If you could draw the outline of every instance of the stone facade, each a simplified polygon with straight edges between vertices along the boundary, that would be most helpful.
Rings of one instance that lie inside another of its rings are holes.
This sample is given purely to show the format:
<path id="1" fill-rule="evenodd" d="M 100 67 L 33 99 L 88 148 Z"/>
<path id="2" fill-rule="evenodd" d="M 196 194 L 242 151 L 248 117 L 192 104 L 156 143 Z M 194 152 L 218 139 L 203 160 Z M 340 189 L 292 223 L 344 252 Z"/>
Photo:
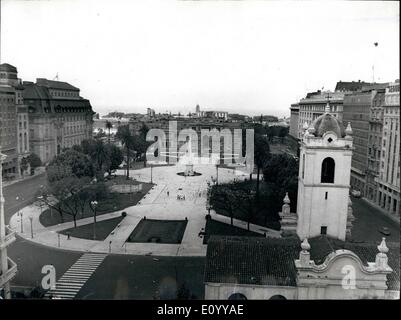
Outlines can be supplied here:
<path id="1" fill-rule="evenodd" d="M 378 186 L 378 192 L 375 200 L 378 205 L 389 213 L 399 217 L 400 213 L 400 93 L 399 81 L 389 85 L 385 94 L 385 102 L 383 108 L 383 137 L 379 149 L 381 152 L 379 162 L 379 173 L 376 179 Z"/>
<path id="2" fill-rule="evenodd" d="M 21 162 L 23 158 L 29 155 L 29 123 L 27 109 L 23 101 L 21 81 L 18 77 L 17 70 L 14 66 L 5 63 L 0 65 L 0 144 L 4 154 L 8 156 L 3 164 L 3 175 L 7 178 L 14 178 L 19 177 L 25 173 L 21 168 Z"/>
<path id="3" fill-rule="evenodd" d="M 50 161 L 65 148 L 68 148 L 81 143 L 81 140 L 92 138 L 93 112 L 89 100 L 83 98 L 79 96 L 79 89 L 74 87 L 68 83 L 43 79 L 37 79 L 36 83 L 28 82 L 24 82 L 24 89 L 23 94 L 25 105 L 27 105 L 29 116 L 30 144 L 30 150 L 38 155 L 44 164 Z"/>

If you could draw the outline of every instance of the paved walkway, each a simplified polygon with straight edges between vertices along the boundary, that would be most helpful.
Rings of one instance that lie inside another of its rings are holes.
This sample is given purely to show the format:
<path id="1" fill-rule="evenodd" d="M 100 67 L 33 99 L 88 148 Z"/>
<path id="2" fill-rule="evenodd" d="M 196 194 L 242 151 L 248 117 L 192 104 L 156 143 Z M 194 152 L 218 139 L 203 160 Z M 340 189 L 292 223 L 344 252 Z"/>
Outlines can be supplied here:
<path id="1" fill-rule="evenodd" d="M 195 165 L 194 170 L 203 174 L 199 176 L 187 177 L 177 175 L 178 172 L 184 171 L 185 167 L 181 165 L 176 166 L 158 167 L 153 167 L 152 180 L 156 185 L 150 190 L 138 204 L 115 212 L 98 216 L 97 221 L 107 220 L 120 216 L 123 210 L 128 214 L 104 241 L 99 241 L 70 237 L 70 239 L 58 232 L 73 227 L 73 222 L 68 222 L 49 227 L 45 227 L 40 223 L 39 218 L 41 211 L 40 207 L 35 204 L 21 209 L 22 216 L 17 214 L 11 217 L 10 226 L 23 238 L 48 246 L 69 250 L 99 253 L 109 253 L 162 256 L 205 256 L 207 247 L 203 243 L 203 239 L 197 235 L 205 226 L 207 182 L 211 182 L 216 175 L 216 167 L 208 165 Z M 181 244 L 139 243 L 125 242 L 141 219 L 145 216 L 150 219 L 171 220 L 183 220 L 187 217 L 188 221 Z M 241 180 L 250 177 L 242 172 L 231 169 L 219 168 L 219 183 L 231 181 L 235 178 Z M 151 167 L 130 171 L 130 176 L 139 181 L 148 182 L 151 177 Z M 266 232 L 268 236 L 278 236 L 274 231 L 251 224 L 251 231 L 262 233 Z M 93 223 L 93 218 L 85 218 L 77 221 L 77 226 Z M 214 214 L 215 219 L 221 222 L 230 223 L 230 218 Z M 246 223 L 235 219 L 235 225 L 243 228 Z M 184 195 L 186 200 L 178 200 L 177 195 Z M 124 171 L 122 170 L 116 173 L 123 175 Z"/>

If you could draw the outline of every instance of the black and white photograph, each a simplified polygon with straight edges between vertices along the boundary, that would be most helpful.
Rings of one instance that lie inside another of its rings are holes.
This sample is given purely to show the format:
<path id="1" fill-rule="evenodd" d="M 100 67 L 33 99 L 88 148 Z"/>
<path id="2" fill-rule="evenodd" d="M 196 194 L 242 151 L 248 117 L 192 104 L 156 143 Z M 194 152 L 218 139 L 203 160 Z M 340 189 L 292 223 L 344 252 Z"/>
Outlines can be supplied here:
<path id="1" fill-rule="evenodd" d="M 147 0 L 0 0 L 0 307 L 8 301 L 48 300 L 146 300 L 156 304 L 148 318 L 168 317 L 178 319 L 220 315 L 238 317 L 249 313 L 248 300 L 262 300 L 266 308 L 276 300 L 296 300 L 301 304 L 307 300 L 400 300 L 400 28 L 399 1 Z"/>

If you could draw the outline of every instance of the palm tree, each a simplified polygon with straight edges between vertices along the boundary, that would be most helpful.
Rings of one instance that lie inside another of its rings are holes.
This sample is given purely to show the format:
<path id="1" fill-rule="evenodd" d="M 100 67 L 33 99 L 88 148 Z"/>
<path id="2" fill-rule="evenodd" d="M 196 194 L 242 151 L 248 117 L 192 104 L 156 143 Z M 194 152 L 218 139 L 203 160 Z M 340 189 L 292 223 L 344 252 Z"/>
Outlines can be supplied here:
<path id="1" fill-rule="evenodd" d="M 121 142 L 126 151 L 126 157 L 127 167 L 126 178 L 129 179 L 130 151 L 134 149 L 134 137 L 130 130 L 128 125 L 123 125 L 125 126 L 120 126 L 117 131 L 116 136 Z"/>
<path id="2" fill-rule="evenodd" d="M 113 128 L 113 124 L 109 121 L 107 119 L 105 126 L 108 131 L 108 143 L 110 144 L 111 129 Z"/>

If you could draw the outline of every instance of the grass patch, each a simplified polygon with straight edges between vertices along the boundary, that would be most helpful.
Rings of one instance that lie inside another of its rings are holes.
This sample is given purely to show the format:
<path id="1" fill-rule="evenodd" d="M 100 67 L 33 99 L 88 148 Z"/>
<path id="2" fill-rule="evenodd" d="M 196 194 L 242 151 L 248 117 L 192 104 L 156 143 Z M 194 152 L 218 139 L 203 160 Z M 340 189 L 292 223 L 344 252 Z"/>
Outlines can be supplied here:
<path id="1" fill-rule="evenodd" d="M 207 244 L 208 239 L 211 235 L 234 236 L 258 237 L 263 237 L 263 235 L 261 234 L 250 231 L 234 226 L 210 219 L 208 219 L 206 223 L 205 230 L 205 234 L 203 240 L 203 244 Z"/>
<path id="2" fill-rule="evenodd" d="M 96 235 L 95 239 L 93 238 L 94 232 L 94 223 L 92 223 L 74 228 L 67 229 L 60 232 L 59 233 L 66 235 L 69 233 L 71 237 L 74 237 L 84 239 L 92 240 L 98 240 L 102 241 L 106 239 L 109 235 L 117 226 L 124 218 L 122 216 L 110 219 L 96 222 Z"/>
<path id="3" fill-rule="evenodd" d="M 187 224 L 187 220 L 164 220 L 142 219 L 131 234 L 126 241 L 129 242 L 144 243 L 151 242 L 171 244 L 176 244 L 181 243 L 185 230 Z"/>

